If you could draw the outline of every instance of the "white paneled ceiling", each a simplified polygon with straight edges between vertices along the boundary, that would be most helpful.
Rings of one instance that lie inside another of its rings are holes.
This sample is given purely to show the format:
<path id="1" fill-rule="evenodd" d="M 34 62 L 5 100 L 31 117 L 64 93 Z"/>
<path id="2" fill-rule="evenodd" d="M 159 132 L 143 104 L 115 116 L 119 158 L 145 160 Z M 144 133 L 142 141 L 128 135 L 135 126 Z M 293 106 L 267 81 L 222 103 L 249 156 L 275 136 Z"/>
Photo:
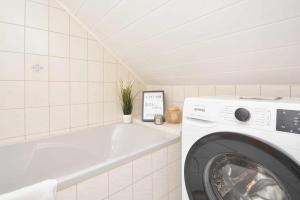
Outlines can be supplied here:
<path id="1" fill-rule="evenodd" d="M 300 83 L 300 0 L 294 0 L 61 0 L 61 2 L 105 44 L 122 60 L 138 73 L 146 83 L 155 84 L 220 84 L 243 83 L 247 84 L 254 83 Z"/>

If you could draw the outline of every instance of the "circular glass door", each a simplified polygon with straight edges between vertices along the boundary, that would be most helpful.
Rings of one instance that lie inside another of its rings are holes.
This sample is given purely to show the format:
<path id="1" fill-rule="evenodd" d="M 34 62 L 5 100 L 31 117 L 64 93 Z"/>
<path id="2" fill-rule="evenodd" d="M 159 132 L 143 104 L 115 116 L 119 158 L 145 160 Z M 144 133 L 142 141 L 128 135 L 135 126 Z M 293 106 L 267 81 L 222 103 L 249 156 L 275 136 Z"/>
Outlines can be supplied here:
<path id="1" fill-rule="evenodd" d="M 243 156 L 236 154 L 220 154 L 209 161 L 205 168 L 204 175 L 205 188 L 210 199 L 225 200 L 291 200 L 286 190 L 275 175 L 269 170 L 260 164 L 253 161 Z"/>
<path id="2" fill-rule="evenodd" d="M 285 154 L 272 146 L 251 137 L 236 133 L 220 132 L 208 135 L 200 139 L 193 144 L 186 157 L 184 165 L 184 179 L 187 193 L 190 200 L 300 200 L 300 169 L 299 165 Z"/>

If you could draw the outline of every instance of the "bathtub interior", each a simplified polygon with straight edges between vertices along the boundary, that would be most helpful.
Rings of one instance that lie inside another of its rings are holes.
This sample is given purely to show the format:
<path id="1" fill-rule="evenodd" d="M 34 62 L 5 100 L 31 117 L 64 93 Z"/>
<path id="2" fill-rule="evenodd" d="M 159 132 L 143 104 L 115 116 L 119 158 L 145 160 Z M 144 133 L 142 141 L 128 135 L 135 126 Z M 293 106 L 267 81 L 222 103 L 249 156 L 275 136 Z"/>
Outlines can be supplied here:
<path id="1" fill-rule="evenodd" d="M 151 129 L 138 125 L 115 124 L 98 128 L 92 128 L 68 134 L 26 143 L 4 146 L 0 147 L 0 155 L 3 164 L 0 165 L 0 194 L 7 192 L 50 178 L 58 179 L 62 177 L 66 176 L 99 164 L 103 165 L 119 158 L 134 154 L 159 145 L 177 137 L 175 135 L 169 134 Z"/>

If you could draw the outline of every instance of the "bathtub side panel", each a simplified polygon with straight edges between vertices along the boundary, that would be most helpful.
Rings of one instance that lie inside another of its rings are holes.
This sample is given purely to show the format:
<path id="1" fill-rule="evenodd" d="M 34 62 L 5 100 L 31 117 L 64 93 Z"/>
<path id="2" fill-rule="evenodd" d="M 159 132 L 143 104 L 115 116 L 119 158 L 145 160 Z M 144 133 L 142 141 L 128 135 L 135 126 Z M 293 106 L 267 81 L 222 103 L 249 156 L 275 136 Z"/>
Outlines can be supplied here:
<path id="1" fill-rule="evenodd" d="M 134 160 L 132 160 L 123 165 L 96 176 L 83 182 L 59 192 L 58 193 L 58 200 L 79 200 L 83 199 L 96 200 L 100 199 L 125 200 L 176 200 L 181 200 L 181 169 L 180 142 L 167 146 L 149 153 Z M 162 165 L 157 165 L 157 161 L 161 159 L 165 159 Z"/>

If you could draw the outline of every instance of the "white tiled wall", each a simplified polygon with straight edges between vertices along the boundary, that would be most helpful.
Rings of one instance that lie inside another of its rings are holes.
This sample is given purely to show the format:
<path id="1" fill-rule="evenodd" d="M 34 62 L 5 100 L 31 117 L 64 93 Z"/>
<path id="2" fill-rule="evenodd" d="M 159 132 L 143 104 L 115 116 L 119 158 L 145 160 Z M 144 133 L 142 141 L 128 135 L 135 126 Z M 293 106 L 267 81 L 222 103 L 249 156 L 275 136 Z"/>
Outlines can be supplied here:
<path id="1" fill-rule="evenodd" d="M 127 163 L 121 166 L 87 180 L 69 188 L 58 192 L 58 200 L 102 200 L 106 199 L 113 200 L 181 200 L 181 168 L 180 143 L 175 143 L 159 150 Z"/>
<path id="2" fill-rule="evenodd" d="M 182 86 L 148 85 L 146 90 L 164 90 L 165 92 L 166 103 L 168 107 L 174 105 L 182 107 L 184 98 L 191 97 L 212 96 L 219 95 L 256 96 L 272 96 L 289 97 L 293 97 L 300 98 L 300 85 L 262 85 L 256 84 L 258 85 L 198 85 L 200 86 L 194 85 Z"/>
<path id="3" fill-rule="evenodd" d="M 121 113 L 116 91 L 116 81 L 120 79 L 135 79 L 134 75 L 126 68 L 120 64 L 95 40 L 73 19 L 53 0 L 11 0 L 9 1 L 0 1 L 0 143 L 23 140 L 67 132 L 74 129 L 111 123 L 121 119 Z M 139 95 L 136 101 L 135 115 L 139 113 Z M 141 82 L 136 82 L 138 89 L 144 88 Z"/>

